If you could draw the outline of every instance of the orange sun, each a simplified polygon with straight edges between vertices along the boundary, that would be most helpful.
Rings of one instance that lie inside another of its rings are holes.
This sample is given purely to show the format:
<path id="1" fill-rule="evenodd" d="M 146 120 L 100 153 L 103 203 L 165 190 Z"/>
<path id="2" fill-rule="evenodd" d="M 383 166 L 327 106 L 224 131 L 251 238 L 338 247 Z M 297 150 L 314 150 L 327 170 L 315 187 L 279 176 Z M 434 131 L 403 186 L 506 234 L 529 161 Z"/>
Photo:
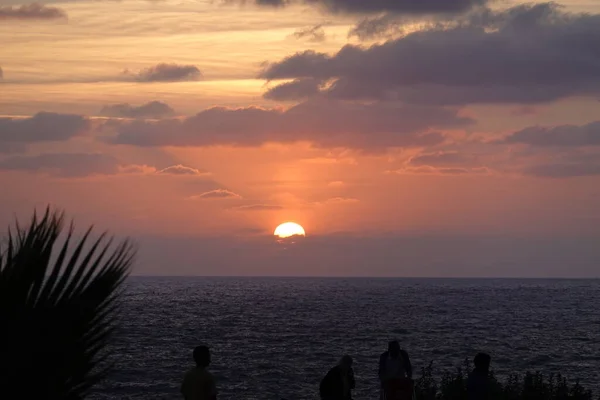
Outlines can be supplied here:
<path id="1" fill-rule="evenodd" d="M 286 222 L 279 225 L 274 231 L 274 235 L 280 238 L 288 238 L 294 236 L 306 236 L 304 228 L 300 225 L 296 223 L 292 222 Z"/>

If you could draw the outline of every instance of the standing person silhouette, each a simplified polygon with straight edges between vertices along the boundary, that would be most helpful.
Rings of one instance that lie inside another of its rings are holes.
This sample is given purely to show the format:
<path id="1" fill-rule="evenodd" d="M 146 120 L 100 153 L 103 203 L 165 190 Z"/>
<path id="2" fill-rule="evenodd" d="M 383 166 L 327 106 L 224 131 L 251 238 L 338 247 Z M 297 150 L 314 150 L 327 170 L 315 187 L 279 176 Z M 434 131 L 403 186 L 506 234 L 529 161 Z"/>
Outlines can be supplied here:
<path id="1" fill-rule="evenodd" d="M 207 369 L 211 362 L 211 355 L 208 347 L 204 346 L 197 346 L 193 352 L 193 356 L 196 366 L 191 368 L 185 375 L 181 386 L 181 390 L 184 400 L 217 400 L 217 392 L 215 380 L 213 376 Z"/>
<path id="2" fill-rule="evenodd" d="M 411 400 L 413 392 L 412 371 L 412 366 L 407 352 L 401 349 L 399 342 L 395 340 L 388 343 L 388 350 L 381 355 L 379 361 L 379 368 L 378 373 L 381 384 L 380 400 Z"/>
<path id="3" fill-rule="evenodd" d="M 469 375 L 467 382 L 467 396 L 468 400 L 485 400 L 489 399 L 490 386 L 489 377 L 489 372 L 491 360 L 491 355 L 484 353 L 478 353 L 474 359 L 474 369 Z"/>

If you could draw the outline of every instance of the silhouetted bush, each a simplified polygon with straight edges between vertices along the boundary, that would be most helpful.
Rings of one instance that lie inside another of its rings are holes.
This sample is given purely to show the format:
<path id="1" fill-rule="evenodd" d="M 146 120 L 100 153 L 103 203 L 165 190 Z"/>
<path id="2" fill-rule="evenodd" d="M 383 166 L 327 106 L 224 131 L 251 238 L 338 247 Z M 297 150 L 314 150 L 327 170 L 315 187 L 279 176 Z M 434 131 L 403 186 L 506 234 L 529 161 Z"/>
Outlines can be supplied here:
<path id="1" fill-rule="evenodd" d="M 572 384 L 560 374 L 556 375 L 551 374 L 547 376 L 538 372 L 534 373 L 528 372 L 524 375 L 512 374 L 501 382 L 490 372 L 490 400 L 592 400 L 592 392 L 582 387 L 578 381 Z M 434 370 L 432 362 L 428 367 L 421 369 L 421 377 L 415 381 L 415 392 L 417 400 L 467 400 L 467 384 L 468 374 L 471 369 L 470 364 L 467 360 L 453 372 L 445 372 L 438 383 L 434 375 Z"/>

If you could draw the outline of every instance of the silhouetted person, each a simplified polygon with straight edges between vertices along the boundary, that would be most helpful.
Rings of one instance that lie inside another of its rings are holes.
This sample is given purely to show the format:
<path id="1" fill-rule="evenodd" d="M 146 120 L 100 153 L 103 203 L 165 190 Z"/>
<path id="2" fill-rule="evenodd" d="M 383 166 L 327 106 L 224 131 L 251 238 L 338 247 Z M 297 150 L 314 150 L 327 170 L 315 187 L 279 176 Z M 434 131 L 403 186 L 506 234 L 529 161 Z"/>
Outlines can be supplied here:
<path id="1" fill-rule="evenodd" d="M 217 400 L 217 392 L 215 380 L 211 373 L 207 369 L 211 362 L 211 355 L 208 347 L 204 346 L 197 346 L 193 352 L 193 356 L 196 366 L 190 369 L 185 375 L 181 387 L 181 392 L 185 400 Z"/>
<path id="2" fill-rule="evenodd" d="M 320 395 L 322 400 L 352 400 L 351 392 L 355 387 L 355 381 L 352 367 L 353 361 L 352 356 L 344 355 L 338 365 L 329 370 L 329 371 L 320 383 Z"/>
<path id="3" fill-rule="evenodd" d="M 412 366 L 407 352 L 401 349 L 398 341 L 391 341 L 388 345 L 388 350 L 380 355 L 378 375 L 381 383 L 380 400 L 392 400 L 411 399 L 413 390 L 412 385 Z"/>
<path id="4" fill-rule="evenodd" d="M 490 355 L 483 353 L 478 353 L 474 359 L 474 369 L 469 375 L 467 383 L 468 400 L 485 400 L 489 399 L 490 386 L 489 373 L 491 359 Z"/>

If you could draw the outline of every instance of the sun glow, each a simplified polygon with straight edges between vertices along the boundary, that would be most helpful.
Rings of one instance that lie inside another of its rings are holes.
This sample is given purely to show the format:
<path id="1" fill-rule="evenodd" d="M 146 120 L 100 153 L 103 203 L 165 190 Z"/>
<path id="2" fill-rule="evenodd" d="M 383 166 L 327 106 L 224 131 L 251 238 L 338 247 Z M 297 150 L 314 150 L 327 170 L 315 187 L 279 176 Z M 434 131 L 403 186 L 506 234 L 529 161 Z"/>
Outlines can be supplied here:
<path id="1" fill-rule="evenodd" d="M 292 222 L 287 222 L 279 225 L 274 231 L 274 235 L 280 238 L 288 238 L 294 236 L 305 236 L 306 234 L 304 228 L 300 225 L 296 223 Z"/>

